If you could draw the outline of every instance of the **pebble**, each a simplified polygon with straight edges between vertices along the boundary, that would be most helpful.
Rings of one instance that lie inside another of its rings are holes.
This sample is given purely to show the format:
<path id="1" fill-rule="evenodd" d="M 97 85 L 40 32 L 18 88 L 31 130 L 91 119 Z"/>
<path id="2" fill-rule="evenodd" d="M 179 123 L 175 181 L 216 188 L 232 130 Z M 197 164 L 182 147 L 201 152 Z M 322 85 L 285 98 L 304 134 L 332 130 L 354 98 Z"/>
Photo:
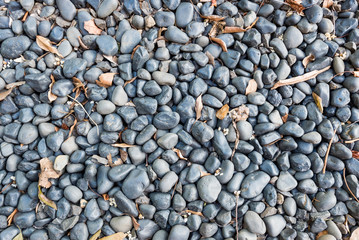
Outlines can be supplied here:
<path id="1" fill-rule="evenodd" d="M 200 198 L 204 201 L 208 203 L 211 203 L 217 200 L 219 194 L 221 190 L 221 185 L 220 183 L 215 176 L 204 176 L 198 181 L 197 186 L 198 193 Z"/>
<path id="2" fill-rule="evenodd" d="M 68 21 L 72 21 L 74 18 L 76 14 L 76 8 L 74 4 L 69 0 L 56 0 L 56 4 L 59 10 L 61 15 L 63 18 L 64 19 Z"/>
<path id="3" fill-rule="evenodd" d="M 118 54 L 118 46 L 116 41 L 113 37 L 105 35 L 104 35 L 96 38 L 96 42 L 98 46 L 100 51 L 105 55 L 110 56 L 114 56 L 117 52 Z"/>

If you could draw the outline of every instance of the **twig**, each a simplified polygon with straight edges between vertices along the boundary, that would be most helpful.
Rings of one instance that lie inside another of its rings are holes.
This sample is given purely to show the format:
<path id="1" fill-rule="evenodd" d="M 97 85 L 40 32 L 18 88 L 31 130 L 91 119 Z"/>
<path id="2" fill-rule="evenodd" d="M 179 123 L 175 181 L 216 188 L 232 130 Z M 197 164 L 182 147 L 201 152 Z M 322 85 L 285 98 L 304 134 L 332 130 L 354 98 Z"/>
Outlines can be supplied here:
<path id="1" fill-rule="evenodd" d="M 104 198 L 104 196 L 102 196 L 93 190 L 89 183 L 88 184 L 88 185 L 91 191 L 97 195 L 102 198 Z"/>
<path id="2" fill-rule="evenodd" d="M 356 138 L 356 139 L 345 141 L 343 142 L 348 143 L 353 143 L 357 141 L 359 141 L 359 138 Z"/>
<path id="3" fill-rule="evenodd" d="M 336 134 L 337 129 L 337 127 L 334 131 L 333 137 L 331 139 L 329 143 L 325 157 L 323 169 L 323 174 L 325 174 L 327 163 L 330 150 L 332 143 Z"/>
<path id="4" fill-rule="evenodd" d="M 179 181 L 177 181 L 174 187 L 173 192 L 171 196 L 171 199 L 173 199 L 176 189 L 178 182 Z"/>
<path id="5" fill-rule="evenodd" d="M 69 95 L 67 95 L 69 98 L 73 100 L 81 106 L 81 107 L 85 112 L 89 118 L 97 128 L 97 133 L 99 136 L 99 128 L 96 122 L 92 119 L 90 115 L 86 110 L 82 104 L 77 100 Z"/>
<path id="6" fill-rule="evenodd" d="M 345 174 L 346 168 L 344 168 L 343 171 L 343 178 L 346 186 L 351 194 L 358 203 L 359 201 L 355 195 L 354 193 L 353 195 L 353 193 L 349 187 L 348 183 L 347 182 Z"/>
<path id="7" fill-rule="evenodd" d="M 237 191 L 235 195 L 236 195 L 236 203 L 235 218 L 235 223 L 236 227 L 235 225 L 236 233 L 236 240 L 240 239 L 239 238 L 238 222 L 238 203 L 239 195 L 239 191 Z"/>

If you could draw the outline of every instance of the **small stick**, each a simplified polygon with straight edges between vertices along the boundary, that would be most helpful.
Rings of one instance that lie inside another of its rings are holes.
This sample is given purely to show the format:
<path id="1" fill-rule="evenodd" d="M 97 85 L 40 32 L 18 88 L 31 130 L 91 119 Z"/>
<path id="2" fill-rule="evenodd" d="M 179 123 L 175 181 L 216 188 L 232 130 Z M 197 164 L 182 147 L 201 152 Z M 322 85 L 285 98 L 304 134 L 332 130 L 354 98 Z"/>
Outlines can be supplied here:
<path id="1" fill-rule="evenodd" d="M 344 168 L 343 171 L 343 178 L 346 186 L 351 194 L 358 203 L 359 201 L 356 197 L 354 193 L 353 195 L 353 193 L 349 187 L 349 184 L 348 186 L 345 174 L 346 168 Z"/>
<path id="2" fill-rule="evenodd" d="M 327 163 L 328 158 L 331 146 L 335 136 L 337 129 L 337 127 L 334 131 L 333 137 L 331 139 L 329 143 L 325 157 L 323 169 L 323 174 L 325 174 Z"/>

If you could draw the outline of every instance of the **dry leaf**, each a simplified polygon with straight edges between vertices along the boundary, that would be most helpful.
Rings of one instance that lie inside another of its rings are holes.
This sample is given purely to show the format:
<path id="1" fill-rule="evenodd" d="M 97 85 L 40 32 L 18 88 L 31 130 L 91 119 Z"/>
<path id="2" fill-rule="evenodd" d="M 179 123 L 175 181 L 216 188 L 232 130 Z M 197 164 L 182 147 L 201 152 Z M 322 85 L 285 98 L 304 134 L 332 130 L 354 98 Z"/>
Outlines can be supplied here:
<path id="1" fill-rule="evenodd" d="M 179 159 L 186 160 L 188 159 L 186 158 L 182 155 L 182 154 L 181 150 L 175 148 L 171 149 L 176 153 L 179 158 Z"/>
<path id="2" fill-rule="evenodd" d="M 325 8 L 330 8 L 333 4 L 334 3 L 333 0 L 324 0 L 323 3 L 322 7 Z"/>
<path id="3" fill-rule="evenodd" d="M 92 20 L 84 21 L 84 29 L 88 31 L 90 34 L 99 35 L 101 34 L 102 30 L 96 26 L 95 21 L 94 23 L 94 19 L 90 19 Z"/>
<path id="4" fill-rule="evenodd" d="M 57 98 L 57 96 L 56 95 L 52 93 L 52 89 L 55 82 L 55 80 L 52 74 L 50 76 L 51 80 L 51 84 L 49 85 L 48 98 L 50 103 L 56 100 Z"/>
<path id="5" fill-rule="evenodd" d="M 207 19 L 213 21 L 220 21 L 225 19 L 225 17 L 220 16 L 216 15 L 212 15 L 206 16 L 200 15 L 202 18 Z"/>
<path id="6" fill-rule="evenodd" d="M 249 80 L 246 90 L 245 95 L 247 95 L 251 93 L 253 93 L 257 91 L 258 84 L 257 83 L 254 79 L 250 79 L 252 80 Z"/>
<path id="7" fill-rule="evenodd" d="M 131 216 L 134 228 L 136 229 L 134 230 L 138 230 L 140 226 L 140 225 L 133 216 Z"/>
<path id="8" fill-rule="evenodd" d="M 79 79 L 75 77 L 72 78 L 73 82 L 73 83 L 75 87 L 72 92 L 75 92 L 75 90 L 77 94 L 75 95 L 79 95 L 80 93 L 81 88 L 83 90 L 86 97 L 87 97 L 87 89 L 80 79 Z M 77 97 L 79 96 L 75 97 L 75 100 Z"/>
<path id="9" fill-rule="evenodd" d="M 92 155 L 92 159 L 96 160 L 97 162 L 102 164 L 107 165 L 108 163 L 108 159 L 102 157 L 97 155 Z"/>
<path id="10" fill-rule="evenodd" d="M 354 76 L 355 77 L 359 77 L 359 71 L 353 71 L 352 73 Z"/>
<path id="11" fill-rule="evenodd" d="M 117 57 L 115 56 L 111 56 L 103 55 L 103 57 L 112 63 L 116 65 L 118 65 L 117 61 Z"/>
<path id="12" fill-rule="evenodd" d="M 214 66 L 215 66 L 215 62 L 214 61 L 215 59 L 213 55 L 208 51 L 205 53 L 209 60 L 209 62 L 208 63 Z"/>
<path id="13" fill-rule="evenodd" d="M 359 238 L 359 227 L 355 229 L 352 233 L 349 240 L 358 240 Z"/>
<path id="14" fill-rule="evenodd" d="M 214 42 L 220 45 L 223 51 L 225 52 L 229 51 L 227 49 L 227 47 L 225 43 L 222 39 L 214 37 L 211 37 L 210 35 L 209 39 Z"/>
<path id="15" fill-rule="evenodd" d="M 217 0 L 211 0 L 211 7 L 217 7 Z"/>
<path id="16" fill-rule="evenodd" d="M 23 240 L 23 236 L 20 228 L 20 233 L 15 236 L 12 240 Z"/>
<path id="17" fill-rule="evenodd" d="M 185 210 L 186 213 L 188 213 L 196 215 L 203 217 L 205 216 L 200 212 L 196 212 L 191 210 Z"/>
<path id="18" fill-rule="evenodd" d="M 52 187 L 51 186 L 51 184 L 48 179 L 51 178 L 56 179 L 54 178 L 58 178 L 62 175 L 58 173 L 53 169 L 53 163 L 48 158 L 44 158 L 40 160 L 40 164 L 41 172 L 39 176 L 39 186 L 46 188 Z"/>
<path id="19" fill-rule="evenodd" d="M 318 239 L 322 236 L 327 234 L 329 233 L 325 230 L 323 231 L 318 233 L 316 237 L 316 239 Z"/>
<path id="20" fill-rule="evenodd" d="M 102 194 L 103 199 L 106 201 L 108 201 L 110 198 L 108 194 Z"/>
<path id="21" fill-rule="evenodd" d="M 101 229 L 97 231 L 89 240 L 97 240 L 99 237 L 101 233 Z"/>
<path id="22" fill-rule="evenodd" d="M 359 159 L 359 151 L 352 150 L 352 157 L 358 159 Z"/>
<path id="23" fill-rule="evenodd" d="M 222 108 L 218 110 L 216 114 L 216 117 L 221 120 L 223 120 L 227 115 L 229 111 L 229 106 L 230 105 L 226 104 L 225 105 L 221 107 Z"/>
<path id="24" fill-rule="evenodd" d="M 314 61 L 315 60 L 315 56 L 312 54 L 311 54 L 307 56 L 303 59 L 302 63 L 304 67 L 305 69 L 309 63 Z"/>
<path id="25" fill-rule="evenodd" d="M 323 113 L 323 111 L 322 98 L 318 96 L 315 92 L 312 92 L 312 95 L 315 102 L 317 106 L 321 113 Z"/>
<path id="26" fill-rule="evenodd" d="M 115 166 L 123 164 L 122 160 L 120 159 L 118 159 L 114 162 L 113 163 L 112 156 L 113 155 L 109 154 L 107 155 L 108 163 L 111 167 L 115 167 Z"/>
<path id="27" fill-rule="evenodd" d="M 120 150 L 120 157 L 123 162 L 125 162 L 127 160 L 128 154 L 127 152 L 121 149 Z"/>
<path id="28" fill-rule="evenodd" d="M 80 45 L 83 49 L 88 50 L 89 49 L 83 42 L 80 35 L 79 37 L 78 35 L 78 40 Z"/>
<path id="29" fill-rule="evenodd" d="M 102 238 L 100 239 L 98 240 L 122 240 L 128 235 L 125 233 L 120 232 L 113 234 Z"/>
<path id="30" fill-rule="evenodd" d="M 127 102 L 124 106 L 127 106 L 136 107 L 134 103 L 131 101 Z"/>
<path id="31" fill-rule="evenodd" d="M 4 100 L 12 91 L 15 87 L 20 86 L 26 83 L 25 81 L 19 81 L 21 82 L 17 82 L 11 83 L 5 86 L 5 87 L 7 90 L 0 92 L 0 101 Z"/>
<path id="32" fill-rule="evenodd" d="M 133 57 L 136 51 L 141 45 L 137 45 L 133 50 L 131 54 L 131 59 L 133 59 Z"/>
<path id="33" fill-rule="evenodd" d="M 299 14 L 301 15 L 305 14 L 303 12 L 304 9 L 305 11 L 305 7 L 302 5 L 301 4 L 302 1 L 300 0 L 285 0 L 286 3 L 294 10 Z"/>
<path id="34" fill-rule="evenodd" d="M 202 177 L 211 175 L 211 173 L 205 172 L 200 169 L 199 168 L 200 172 L 200 176 L 202 179 Z"/>
<path id="35" fill-rule="evenodd" d="M 56 206 L 55 202 L 54 202 L 46 197 L 41 190 L 41 188 L 42 187 L 38 186 L 38 196 L 39 200 L 50 207 L 51 207 L 56 210 L 57 210 L 57 206 Z"/>
<path id="36" fill-rule="evenodd" d="M 112 144 L 113 147 L 127 148 L 128 147 L 134 147 L 137 145 L 133 145 L 124 143 L 115 143 L 117 144 Z"/>
<path id="37" fill-rule="evenodd" d="M 223 29 L 222 33 L 238 33 L 245 32 L 250 29 L 255 25 L 259 18 L 257 17 L 253 23 L 251 25 L 244 29 L 240 27 L 233 27 L 227 26 Z"/>
<path id="38" fill-rule="evenodd" d="M 17 208 L 15 209 L 14 210 L 7 218 L 8 226 L 10 226 L 16 213 L 18 212 L 18 209 Z"/>
<path id="39" fill-rule="evenodd" d="M 133 82 L 137 79 L 137 76 L 134 77 L 128 81 L 127 80 L 124 84 L 124 88 L 127 84 L 129 84 Z"/>
<path id="40" fill-rule="evenodd" d="M 295 77 L 283 80 L 279 80 L 271 89 L 272 90 L 282 86 L 291 85 L 309 80 L 314 78 L 321 73 L 322 73 L 328 70 L 332 66 L 329 66 L 325 68 L 320 70 L 315 70 L 307 73 L 300 76 Z"/>
<path id="41" fill-rule="evenodd" d="M 197 98 L 195 104 L 196 120 L 197 121 L 201 116 L 201 112 L 203 108 L 202 95 L 201 93 Z"/>
<path id="42" fill-rule="evenodd" d="M 287 112 L 283 117 L 282 115 L 282 119 L 283 123 L 286 123 L 289 115 L 288 114 Z"/>
<path id="43" fill-rule="evenodd" d="M 111 86 L 112 86 L 112 82 L 113 82 L 114 75 L 119 74 L 117 73 L 104 73 L 99 76 L 99 80 L 96 80 L 97 85 L 107 88 Z"/>
<path id="44" fill-rule="evenodd" d="M 231 118 L 236 122 L 240 121 L 241 120 L 247 120 L 247 119 L 249 115 L 249 108 L 247 107 L 243 104 L 241 106 L 231 110 L 229 113 Z"/>
<path id="45" fill-rule="evenodd" d="M 54 47 L 53 47 L 50 40 L 44 37 L 38 35 L 37 37 L 36 35 L 36 42 L 39 47 L 44 50 L 48 52 L 54 53 L 62 58 L 64 57 L 58 52 L 58 50 Z"/>

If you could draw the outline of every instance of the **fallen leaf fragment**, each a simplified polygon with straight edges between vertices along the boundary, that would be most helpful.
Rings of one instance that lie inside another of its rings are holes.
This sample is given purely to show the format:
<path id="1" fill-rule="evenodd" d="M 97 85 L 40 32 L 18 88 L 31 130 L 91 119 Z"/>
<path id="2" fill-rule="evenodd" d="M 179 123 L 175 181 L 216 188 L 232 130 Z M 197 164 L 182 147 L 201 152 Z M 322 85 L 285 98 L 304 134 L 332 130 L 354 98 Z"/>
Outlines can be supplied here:
<path id="1" fill-rule="evenodd" d="M 186 213 L 188 213 L 196 215 L 203 217 L 204 217 L 203 213 L 199 212 L 197 212 L 190 210 L 185 210 Z"/>
<path id="2" fill-rule="evenodd" d="M 216 114 L 216 117 L 221 120 L 223 120 L 227 115 L 229 111 L 229 106 L 230 105 L 226 104 L 225 105 L 221 107 L 222 108 L 218 110 Z"/>
<path id="3" fill-rule="evenodd" d="M 288 114 L 287 112 L 283 117 L 282 115 L 282 120 L 285 124 L 286 123 L 289 115 Z"/>
<path id="4" fill-rule="evenodd" d="M 89 240 L 97 240 L 99 237 L 101 233 L 101 229 L 97 231 Z"/>
<path id="5" fill-rule="evenodd" d="M 121 149 L 120 150 L 120 157 L 123 162 L 125 162 L 127 160 L 128 154 L 127 152 Z"/>
<path id="6" fill-rule="evenodd" d="M 84 21 L 84 29 L 90 33 L 90 34 L 99 35 L 101 34 L 102 30 L 96 26 L 95 21 L 94 23 L 94 19 L 91 19 L 87 21 Z"/>
<path id="7" fill-rule="evenodd" d="M 53 209 L 57 210 L 57 206 L 56 206 L 55 202 L 54 202 L 46 197 L 46 195 L 41 191 L 41 187 L 39 185 L 38 187 L 38 196 L 39 200 L 50 207 L 54 208 Z"/>
<path id="8" fill-rule="evenodd" d="M 323 231 L 318 233 L 316 237 L 316 239 L 318 239 L 322 236 L 327 234 L 329 233 L 325 230 Z"/>
<path id="9" fill-rule="evenodd" d="M 132 215 L 131 218 L 133 223 L 133 227 L 134 225 L 135 230 L 138 230 L 140 226 L 140 225 L 137 221 Z"/>
<path id="10" fill-rule="evenodd" d="M 51 186 L 51 182 L 49 182 L 49 178 L 55 179 L 60 177 L 62 175 L 58 173 L 53 169 L 53 163 L 48 158 L 44 158 L 40 160 L 40 166 L 41 172 L 39 176 L 39 186 L 46 188 L 52 187 Z"/>
<path id="11" fill-rule="evenodd" d="M 254 79 L 250 79 L 252 80 L 249 80 L 246 90 L 245 95 L 247 95 L 251 93 L 253 93 L 257 91 L 258 84 L 257 83 Z"/>
<path id="12" fill-rule="evenodd" d="M 87 96 L 87 89 L 80 79 L 79 79 L 75 77 L 72 78 L 73 82 L 73 83 L 75 87 L 72 92 L 79 91 L 82 89 L 84 92 L 85 96 Z"/>
<path id="13" fill-rule="evenodd" d="M 214 42 L 220 45 L 223 51 L 226 52 L 228 51 L 227 48 L 226 44 L 223 40 L 219 38 L 213 37 L 210 36 L 209 39 Z"/>
<path id="14" fill-rule="evenodd" d="M 299 0 L 285 0 L 285 4 L 286 3 L 294 10 L 299 14 L 301 15 L 305 14 L 303 12 L 304 9 L 305 11 L 305 7 L 300 3 L 303 1 Z"/>
<path id="15" fill-rule="evenodd" d="M 225 19 L 225 17 L 220 16 L 216 15 L 212 15 L 206 16 L 200 15 L 202 18 L 207 19 L 213 21 L 220 21 Z"/>
<path id="16" fill-rule="evenodd" d="M 323 113 L 323 109 L 324 111 L 322 103 L 322 98 L 318 96 L 315 92 L 312 92 L 312 95 L 315 102 L 317 106 L 321 113 Z"/>
<path id="17" fill-rule="evenodd" d="M 10 226 L 16 213 L 18 212 L 18 209 L 17 208 L 15 209 L 14 210 L 7 218 L 8 226 Z"/>
<path id="18" fill-rule="evenodd" d="M 102 157 L 97 155 L 92 155 L 92 156 L 91 158 L 95 160 L 99 163 L 106 165 L 108 164 L 108 159 Z"/>
<path id="19" fill-rule="evenodd" d="M 122 148 L 120 147 L 125 148 L 130 147 L 134 147 L 137 145 L 133 145 L 124 143 L 119 143 L 115 144 L 112 144 L 113 147 L 119 147 Z"/>
<path id="20" fill-rule="evenodd" d="M 131 54 L 131 59 L 133 59 L 133 57 L 136 51 L 141 45 L 137 45 L 133 50 Z"/>
<path id="21" fill-rule="evenodd" d="M 106 201 L 110 199 L 109 195 L 107 194 L 102 194 L 103 199 Z"/>
<path id="22" fill-rule="evenodd" d="M 124 83 L 124 87 L 128 84 L 132 83 L 133 82 L 137 79 L 137 76 L 133 77 L 133 78 L 129 80 Z"/>
<path id="23" fill-rule="evenodd" d="M 57 96 L 56 95 L 52 93 L 52 89 L 55 82 L 55 80 L 52 74 L 50 75 L 51 83 L 49 86 L 48 97 L 50 103 L 56 100 L 57 98 Z"/>
<path id="24" fill-rule="evenodd" d="M 108 163 L 111 167 L 113 167 L 123 164 L 122 160 L 120 159 L 118 159 L 114 162 L 113 163 L 112 155 L 110 154 L 107 155 Z"/>
<path id="25" fill-rule="evenodd" d="M 78 40 L 80 45 L 83 49 L 88 50 L 89 49 L 83 42 L 80 36 L 78 36 Z"/>
<path id="26" fill-rule="evenodd" d="M 185 160 L 187 160 L 187 158 L 185 158 L 182 154 L 181 150 L 174 148 L 171 150 L 174 151 L 180 159 Z"/>
<path id="27" fill-rule="evenodd" d="M 127 234 L 120 232 L 113 234 L 102 238 L 98 240 L 123 240 L 127 235 Z"/>
<path id="28" fill-rule="evenodd" d="M 20 86 L 26 83 L 25 81 L 19 81 L 21 82 L 17 82 L 11 83 L 5 86 L 5 87 L 7 90 L 0 92 L 0 101 L 4 100 L 12 91 L 15 87 Z"/>
<path id="29" fill-rule="evenodd" d="M 358 159 L 359 157 L 359 151 L 352 150 L 352 157 Z"/>
<path id="30" fill-rule="evenodd" d="M 112 86 L 113 79 L 116 74 L 119 74 L 117 73 L 104 73 L 99 76 L 99 80 L 96 80 L 97 85 L 107 88 L 111 86 Z"/>
<path id="31" fill-rule="evenodd" d="M 329 8 L 334 4 L 333 0 L 324 0 L 323 3 L 322 7 L 325 8 Z"/>
<path id="32" fill-rule="evenodd" d="M 306 67 L 307 69 L 307 66 L 309 63 L 314 61 L 315 60 L 315 56 L 312 54 L 311 54 L 307 56 L 303 59 L 302 63 L 305 69 Z"/>
<path id="33" fill-rule="evenodd" d="M 201 112 L 203 108 L 202 95 L 201 93 L 197 98 L 195 104 L 196 120 L 197 121 L 201 116 Z"/>
<path id="34" fill-rule="evenodd" d="M 309 80 L 314 78 L 321 73 L 322 73 L 330 69 L 330 66 L 327 67 L 320 70 L 315 70 L 307 73 L 300 76 L 295 77 L 283 80 L 279 80 L 271 89 L 272 90 L 282 86 L 291 85 Z"/>
<path id="35" fill-rule="evenodd" d="M 36 42 L 39 47 L 44 50 L 48 52 L 54 53 L 62 58 L 64 57 L 58 52 L 58 50 L 54 47 L 53 47 L 50 40 L 44 37 L 38 35 L 37 37 L 36 35 Z"/>
<path id="36" fill-rule="evenodd" d="M 257 17 L 253 23 L 249 26 L 247 28 L 235 27 L 227 26 L 223 29 L 222 33 L 238 33 L 245 32 L 250 29 L 255 25 L 259 18 Z"/>
<path id="37" fill-rule="evenodd" d="M 211 7 L 217 7 L 217 0 L 211 0 Z"/>
<path id="38" fill-rule="evenodd" d="M 231 110 L 229 113 L 231 118 L 236 122 L 240 121 L 241 120 L 247 120 L 247 119 L 249 115 L 249 108 L 247 107 L 243 104 L 241 106 Z"/>
<path id="39" fill-rule="evenodd" d="M 205 52 L 207 53 L 205 53 L 209 60 L 209 62 L 208 63 L 214 66 L 215 66 L 215 62 L 214 61 L 215 59 L 213 55 L 208 51 Z"/>
<path id="40" fill-rule="evenodd" d="M 354 76 L 355 77 L 359 77 L 359 71 L 354 71 L 352 72 Z"/>
<path id="41" fill-rule="evenodd" d="M 118 58 L 115 56 L 111 56 L 103 55 L 103 57 L 112 63 L 116 65 L 118 65 L 117 60 Z"/>
<path id="42" fill-rule="evenodd" d="M 202 179 L 202 177 L 211 175 L 211 173 L 205 172 L 200 169 L 199 168 L 200 172 L 200 176 Z"/>
<path id="43" fill-rule="evenodd" d="M 17 226 L 20 232 L 11 240 L 23 240 L 23 235 L 21 229 Z"/>

